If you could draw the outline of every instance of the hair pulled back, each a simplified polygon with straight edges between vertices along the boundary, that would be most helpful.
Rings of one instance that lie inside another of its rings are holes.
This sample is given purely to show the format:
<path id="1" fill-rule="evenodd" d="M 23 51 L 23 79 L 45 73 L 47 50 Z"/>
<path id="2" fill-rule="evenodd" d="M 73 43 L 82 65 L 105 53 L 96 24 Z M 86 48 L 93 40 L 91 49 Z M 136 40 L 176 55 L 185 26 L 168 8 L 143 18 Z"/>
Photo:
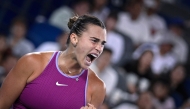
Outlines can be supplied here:
<path id="1" fill-rule="evenodd" d="M 81 36 L 82 32 L 86 31 L 87 29 L 87 25 L 90 24 L 98 26 L 104 29 L 105 29 L 105 25 L 96 17 L 91 15 L 86 14 L 82 16 L 74 16 L 70 18 L 68 23 L 68 27 L 70 30 L 69 36 L 67 40 L 67 44 L 69 44 L 70 40 L 70 36 L 73 32 L 74 33 L 79 36 Z"/>

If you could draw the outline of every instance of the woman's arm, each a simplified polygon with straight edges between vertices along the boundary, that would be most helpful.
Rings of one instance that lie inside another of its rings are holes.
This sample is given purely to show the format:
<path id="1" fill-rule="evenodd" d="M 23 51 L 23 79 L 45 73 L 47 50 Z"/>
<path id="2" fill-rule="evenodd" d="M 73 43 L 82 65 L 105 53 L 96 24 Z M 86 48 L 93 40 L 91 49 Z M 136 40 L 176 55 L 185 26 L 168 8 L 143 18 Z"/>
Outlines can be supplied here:
<path id="1" fill-rule="evenodd" d="M 28 54 L 19 59 L 17 63 L 9 73 L 6 77 L 4 81 L 0 90 L 0 109 L 10 109 L 10 108 L 15 101 L 19 96 L 26 84 L 28 79 L 33 72 L 36 65 L 35 56 Z"/>
<path id="2" fill-rule="evenodd" d="M 98 109 L 102 104 L 105 98 L 106 92 L 106 86 L 104 82 L 98 77 L 97 76 L 94 72 L 90 70 L 91 74 L 89 77 L 89 87 L 90 87 L 92 92 L 91 97 L 91 99 L 89 103 L 93 105 L 94 107 Z"/>
<path id="3" fill-rule="evenodd" d="M 102 104 L 105 98 L 106 91 L 105 84 L 101 81 L 100 80 L 98 84 L 94 86 L 95 89 L 92 95 L 91 101 L 90 104 L 92 104 L 98 109 Z"/>

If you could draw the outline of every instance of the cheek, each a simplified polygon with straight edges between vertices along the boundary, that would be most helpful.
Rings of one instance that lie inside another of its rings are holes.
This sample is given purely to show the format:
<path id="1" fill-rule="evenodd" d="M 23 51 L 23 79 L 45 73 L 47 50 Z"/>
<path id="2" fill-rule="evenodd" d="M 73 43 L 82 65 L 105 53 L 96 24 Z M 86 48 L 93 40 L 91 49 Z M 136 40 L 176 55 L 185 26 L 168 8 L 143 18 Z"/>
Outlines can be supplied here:
<path id="1" fill-rule="evenodd" d="M 86 47 L 84 46 L 77 46 L 75 54 L 77 55 L 75 56 L 80 56 L 85 54 L 86 52 Z"/>
<path id="2" fill-rule="evenodd" d="M 87 42 L 84 42 L 80 43 L 79 47 L 82 52 L 89 51 L 90 48 L 91 50 L 92 46 L 92 45 Z"/>
<path id="3" fill-rule="evenodd" d="M 80 42 L 77 44 L 76 51 L 75 53 L 77 57 L 80 56 L 78 57 L 83 58 L 88 54 L 92 47 L 91 46 L 91 45 L 84 41 Z"/>

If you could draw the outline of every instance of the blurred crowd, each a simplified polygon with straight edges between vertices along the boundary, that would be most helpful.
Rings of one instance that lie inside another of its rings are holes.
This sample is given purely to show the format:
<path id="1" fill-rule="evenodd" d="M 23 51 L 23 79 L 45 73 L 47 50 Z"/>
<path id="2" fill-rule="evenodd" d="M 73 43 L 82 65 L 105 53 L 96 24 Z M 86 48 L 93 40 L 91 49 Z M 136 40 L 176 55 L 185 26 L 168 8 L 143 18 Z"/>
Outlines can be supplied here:
<path id="1" fill-rule="evenodd" d="M 184 33 L 185 25 L 183 19 L 177 18 L 171 18 L 167 23 L 165 18 L 159 14 L 160 5 L 164 2 L 168 2 L 172 3 L 173 0 L 75 0 L 71 6 L 64 5 L 53 11 L 48 19 L 47 19 L 42 16 L 36 16 L 36 23 L 37 23 L 35 27 L 28 27 L 28 21 L 23 17 L 19 16 L 13 19 L 9 30 L 9 34 L 0 33 L 0 85 L 6 76 L 19 58 L 27 53 L 33 52 L 65 50 L 67 46 L 66 43 L 69 31 L 67 24 L 69 18 L 76 14 L 80 16 L 87 13 L 96 16 L 104 22 L 107 30 L 107 42 L 101 56 L 90 66 L 92 70 L 96 72 L 99 77 L 106 83 L 106 97 L 101 109 L 190 109 L 190 80 L 189 73 L 186 69 L 189 51 L 189 47 L 187 42 L 184 38 Z M 44 29 L 46 33 L 42 33 L 41 29 Z M 48 37 L 51 39 L 47 41 Z M 109 1 L 109 6 L 107 5 Z"/>

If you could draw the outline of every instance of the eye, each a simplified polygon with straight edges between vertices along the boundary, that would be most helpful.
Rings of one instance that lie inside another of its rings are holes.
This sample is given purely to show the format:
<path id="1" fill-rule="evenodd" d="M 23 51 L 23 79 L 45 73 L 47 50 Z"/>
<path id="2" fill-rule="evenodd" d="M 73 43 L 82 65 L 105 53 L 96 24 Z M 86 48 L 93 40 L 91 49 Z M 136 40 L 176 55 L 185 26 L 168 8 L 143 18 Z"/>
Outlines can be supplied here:
<path id="1" fill-rule="evenodd" d="M 102 46 L 104 46 L 106 42 L 102 42 Z"/>
<path id="2" fill-rule="evenodd" d="M 97 43 L 99 41 L 95 39 L 91 39 L 91 40 L 93 43 Z"/>

